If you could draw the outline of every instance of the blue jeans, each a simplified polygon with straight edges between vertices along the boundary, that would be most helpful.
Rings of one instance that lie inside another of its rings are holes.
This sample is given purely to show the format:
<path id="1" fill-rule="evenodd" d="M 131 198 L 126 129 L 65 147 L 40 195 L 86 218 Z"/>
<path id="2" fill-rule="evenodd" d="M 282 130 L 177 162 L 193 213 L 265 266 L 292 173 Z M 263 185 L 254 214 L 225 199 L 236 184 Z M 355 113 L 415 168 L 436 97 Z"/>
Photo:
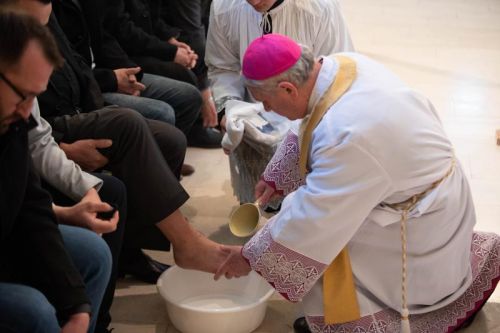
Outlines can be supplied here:
<path id="1" fill-rule="evenodd" d="M 60 327 L 54 307 L 41 292 L 27 285 L 0 282 L 0 332 L 11 333 L 60 333 Z M 97 234 L 85 229 L 61 225 L 60 230 L 67 250 L 74 264 L 81 274 L 86 287 L 87 294 L 92 304 L 92 315 L 89 329 L 90 333 L 94 331 L 95 323 L 103 295 L 109 279 L 111 268 L 111 257 L 108 246 Z"/>
<path id="2" fill-rule="evenodd" d="M 27 333 L 31 332 L 36 333 L 60 333 L 60 327 L 53 307 L 42 293 L 36 289 L 25 285 L 6 283 L 0 283 L 0 331 L 7 333 Z"/>
<path id="3" fill-rule="evenodd" d="M 187 83 L 156 75 L 145 73 L 141 81 L 147 87 L 139 96 L 135 96 L 118 93 L 104 93 L 103 95 L 106 102 L 112 104 L 136 110 L 146 118 L 150 119 L 163 121 L 176 126 L 186 135 L 189 133 L 194 123 L 199 117 L 202 101 L 200 93 L 196 87 Z"/>

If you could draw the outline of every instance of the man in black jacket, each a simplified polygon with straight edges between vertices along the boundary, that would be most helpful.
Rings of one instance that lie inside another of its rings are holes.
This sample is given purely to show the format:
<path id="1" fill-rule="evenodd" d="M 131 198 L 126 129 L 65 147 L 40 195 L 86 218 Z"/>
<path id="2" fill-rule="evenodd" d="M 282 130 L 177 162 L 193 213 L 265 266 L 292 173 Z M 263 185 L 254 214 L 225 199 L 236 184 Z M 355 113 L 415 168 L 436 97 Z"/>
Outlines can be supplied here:
<path id="1" fill-rule="evenodd" d="M 4 10 L 0 10 L 0 97 L 0 328 L 10 332 L 77 333 L 92 332 L 96 316 L 89 317 L 90 312 L 97 313 L 110 273 L 111 258 L 108 247 L 101 238 L 88 230 L 66 226 L 58 226 L 49 195 L 41 188 L 38 176 L 34 173 L 28 146 L 27 130 L 36 125 L 30 115 L 35 97 L 46 89 L 49 77 L 54 67 L 63 63 L 54 41 L 47 30 L 32 18 Z M 84 283 L 75 265 L 83 276 Z"/>
<path id="2" fill-rule="evenodd" d="M 148 119 L 164 121 L 176 126 L 187 136 L 190 134 L 192 127 L 199 115 L 202 102 L 200 94 L 194 86 L 185 82 L 143 72 L 140 67 L 130 59 L 113 36 L 102 28 L 103 13 L 105 5 L 103 1 L 95 0 L 80 1 L 76 0 L 53 0 L 52 5 L 55 16 L 64 33 L 74 48 L 88 66 L 92 67 L 95 78 L 103 94 L 104 99 L 107 103 L 135 109 Z"/>
<path id="3" fill-rule="evenodd" d="M 106 29 L 115 37 L 122 47 L 142 69 L 146 72 L 192 83 L 198 87 L 203 101 L 201 111 L 201 118 L 193 127 L 193 132 L 188 137 L 188 143 L 194 146 L 219 147 L 222 139 L 222 133 L 211 128 L 218 124 L 217 115 L 207 77 L 207 70 L 203 60 L 199 58 L 204 52 L 204 44 L 188 39 L 184 41 L 193 43 L 196 48 L 179 40 L 178 37 L 186 37 L 179 28 L 167 25 L 161 16 L 163 9 L 167 9 L 165 0 L 109 0 L 105 2 L 106 9 L 106 16 L 103 22 Z M 215 143 L 208 145 L 203 145 L 203 141 Z M 199 130 L 202 125 L 206 128 L 205 132 Z"/>

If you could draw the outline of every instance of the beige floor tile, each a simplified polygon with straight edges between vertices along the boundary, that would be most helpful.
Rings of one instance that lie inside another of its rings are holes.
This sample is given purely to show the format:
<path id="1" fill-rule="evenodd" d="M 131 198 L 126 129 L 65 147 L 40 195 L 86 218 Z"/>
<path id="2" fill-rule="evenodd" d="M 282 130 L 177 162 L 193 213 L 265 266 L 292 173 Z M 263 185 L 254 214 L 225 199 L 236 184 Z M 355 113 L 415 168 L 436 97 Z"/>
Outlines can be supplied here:
<path id="1" fill-rule="evenodd" d="M 491 204 L 479 202 L 475 199 L 475 206 L 477 219 L 477 223 L 475 229 L 478 230 L 498 233 L 498 226 L 500 223 L 499 217 L 500 215 L 500 204 L 497 200 L 497 203 Z"/>

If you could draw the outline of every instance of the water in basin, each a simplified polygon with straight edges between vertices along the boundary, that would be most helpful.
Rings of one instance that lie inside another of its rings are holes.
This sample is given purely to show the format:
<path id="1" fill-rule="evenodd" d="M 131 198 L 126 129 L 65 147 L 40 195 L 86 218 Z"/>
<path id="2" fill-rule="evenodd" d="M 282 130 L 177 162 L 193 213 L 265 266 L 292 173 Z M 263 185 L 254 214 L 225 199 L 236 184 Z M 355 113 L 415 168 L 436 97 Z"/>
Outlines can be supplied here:
<path id="1" fill-rule="evenodd" d="M 245 298 L 239 295 L 229 294 L 208 294 L 204 295 L 199 295 L 192 297 L 187 298 L 180 302 L 180 306 L 186 306 L 203 310 L 220 310 L 242 306 L 247 305 L 252 303 L 254 301 Z"/>

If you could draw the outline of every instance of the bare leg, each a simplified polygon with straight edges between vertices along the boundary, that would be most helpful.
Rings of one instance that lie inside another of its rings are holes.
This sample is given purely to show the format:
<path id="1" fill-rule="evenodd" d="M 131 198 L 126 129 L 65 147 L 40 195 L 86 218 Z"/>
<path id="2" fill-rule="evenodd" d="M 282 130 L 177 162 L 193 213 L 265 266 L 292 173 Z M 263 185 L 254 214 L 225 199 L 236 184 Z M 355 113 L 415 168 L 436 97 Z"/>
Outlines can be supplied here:
<path id="1" fill-rule="evenodd" d="M 173 247 L 175 263 L 183 268 L 192 269 L 213 273 L 215 273 L 226 258 L 227 254 L 218 243 L 212 241 L 194 229 L 188 222 L 179 210 L 176 211 L 158 223 L 157 226 L 161 231 L 170 241 Z"/>

